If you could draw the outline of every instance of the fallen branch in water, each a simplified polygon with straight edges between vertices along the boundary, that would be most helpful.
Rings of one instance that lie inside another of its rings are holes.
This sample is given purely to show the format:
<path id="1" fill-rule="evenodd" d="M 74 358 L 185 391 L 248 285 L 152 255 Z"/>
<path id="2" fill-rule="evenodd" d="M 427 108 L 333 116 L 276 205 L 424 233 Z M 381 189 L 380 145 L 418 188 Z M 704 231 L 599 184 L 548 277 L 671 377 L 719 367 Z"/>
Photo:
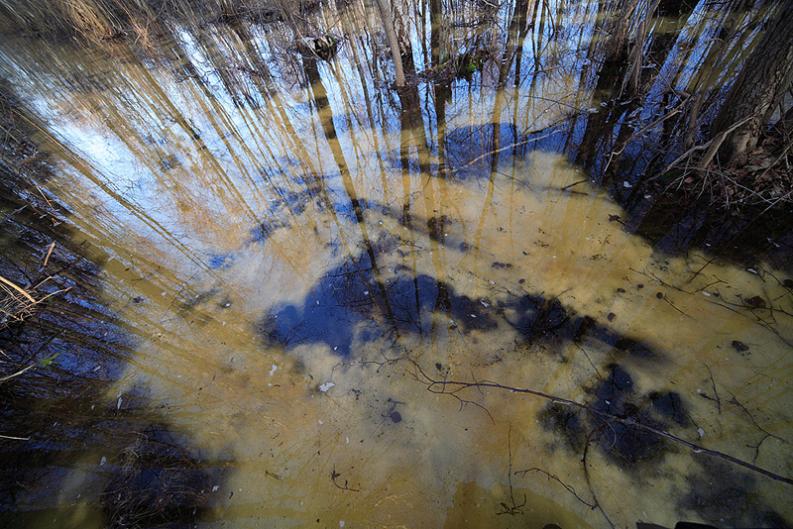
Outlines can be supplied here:
<path id="1" fill-rule="evenodd" d="M 754 449 L 753 463 L 757 461 L 761 447 L 768 438 L 775 439 L 785 444 L 790 444 L 787 440 L 779 436 L 769 432 L 758 423 L 754 416 L 745 405 L 743 405 L 731 392 L 731 399 L 728 403 L 735 405 L 747 415 L 754 426 L 757 429 L 764 434 L 758 443 L 754 445 L 748 445 L 746 446 Z"/>
<path id="2" fill-rule="evenodd" d="M 587 436 L 583 452 L 581 461 L 586 482 L 589 490 L 594 502 L 594 507 L 598 510 L 609 525 L 611 529 L 616 529 L 615 525 L 610 518 L 603 507 L 594 489 L 589 471 L 587 458 L 589 447 L 593 437 L 598 434 L 602 427 L 591 430 Z"/>
<path id="3" fill-rule="evenodd" d="M 458 168 L 453 169 L 453 172 L 458 172 L 484 159 L 498 154 L 504 151 L 519 147 L 534 142 L 538 141 L 562 132 L 558 127 L 561 124 L 566 122 L 578 113 L 572 113 L 556 121 L 533 130 L 525 130 L 520 133 L 519 137 L 524 137 L 524 139 L 510 144 L 484 153 L 470 160 Z M 545 132 L 543 134 L 535 137 L 535 135 Z"/>
<path id="4" fill-rule="evenodd" d="M 454 168 L 454 172 L 458 172 L 482 160 L 491 156 L 494 156 L 504 151 L 512 149 L 533 142 L 541 140 L 561 132 L 562 131 L 554 129 L 549 132 L 541 136 L 529 138 L 521 141 L 515 142 L 506 146 L 493 150 L 487 152 L 474 158 L 458 168 Z M 557 126 L 554 124 L 542 130 Z"/>
<path id="5" fill-rule="evenodd" d="M 45 257 L 43 263 L 42 268 L 46 268 L 48 264 L 53 252 L 55 248 L 56 243 L 52 242 L 49 246 Z"/>
<path id="6" fill-rule="evenodd" d="M 427 384 L 427 390 L 433 393 L 449 395 L 461 399 L 457 393 L 471 388 L 482 389 L 496 389 L 519 394 L 536 396 L 545 399 L 554 403 L 581 409 L 598 416 L 634 428 L 644 431 L 686 447 L 698 454 L 703 454 L 726 461 L 780 482 L 793 486 L 793 478 L 781 475 L 774 472 L 720 451 L 707 448 L 687 440 L 669 432 L 638 422 L 632 418 L 615 415 L 592 407 L 584 403 L 530 388 L 524 388 L 506 385 L 494 382 L 482 381 L 473 382 L 450 380 L 438 380 L 431 377 L 415 360 L 409 360 L 416 370 L 415 377 Z"/>
<path id="7" fill-rule="evenodd" d="M 587 179 L 582 179 L 577 181 L 560 188 L 560 191 L 565 191 L 579 184 L 584 183 L 590 181 Z"/>

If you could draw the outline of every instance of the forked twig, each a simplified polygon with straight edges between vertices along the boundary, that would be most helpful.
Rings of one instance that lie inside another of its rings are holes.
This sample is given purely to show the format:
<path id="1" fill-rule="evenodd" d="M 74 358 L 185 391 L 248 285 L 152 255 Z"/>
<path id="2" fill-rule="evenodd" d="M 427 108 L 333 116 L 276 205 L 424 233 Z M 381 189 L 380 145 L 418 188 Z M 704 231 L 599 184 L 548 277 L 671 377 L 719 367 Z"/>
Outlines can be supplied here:
<path id="1" fill-rule="evenodd" d="M 785 476 L 723 452 L 705 447 L 668 432 L 637 421 L 631 417 L 623 417 L 594 408 L 584 403 L 530 388 L 516 387 L 498 383 L 485 381 L 475 382 L 461 381 L 445 379 L 437 380 L 430 376 L 416 361 L 409 359 L 417 374 L 416 378 L 425 382 L 428 390 L 435 393 L 452 395 L 459 400 L 464 401 L 457 393 L 471 388 L 488 389 L 495 389 L 523 395 L 529 395 L 539 397 L 555 403 L 584 410 L 595 415 L 644 431 L 686 447 L 695 453 L 707 455 L 731 463 L 780 482 L 793 486 L 793 478 Z"/>

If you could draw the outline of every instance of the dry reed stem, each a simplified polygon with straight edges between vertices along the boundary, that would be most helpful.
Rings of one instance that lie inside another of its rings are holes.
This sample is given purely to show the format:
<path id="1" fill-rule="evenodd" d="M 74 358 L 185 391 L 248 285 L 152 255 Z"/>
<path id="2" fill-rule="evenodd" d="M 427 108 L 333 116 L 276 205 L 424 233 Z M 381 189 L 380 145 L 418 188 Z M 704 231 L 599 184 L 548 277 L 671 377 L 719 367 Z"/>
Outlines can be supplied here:
<path id="1" fill-rule="evenodd" d="M 36 301 L 28 292 L 11 281 L 0 275 L 0 282 L 6 285 L 16 291 L 32 303 L 36 304 Z"/>
<path id="2" fill-rule="evenodd" d="M 50 258 L 54 250 L 55 246 L 55 242 L 52 242 L 49 246 L 48 250 L 43 263 L 43 267 L 46 268 L 48 264 Z"/>
<path id="3" fill-rule="evenodd" d="M 2 377 L 0 377 L 0 383 L 2 383 L 12 379 L 23 374 L 37 365 L 35 364 L 31 364 L 26 367 L 21 369 L 16 372 L 6 376 Z"/>

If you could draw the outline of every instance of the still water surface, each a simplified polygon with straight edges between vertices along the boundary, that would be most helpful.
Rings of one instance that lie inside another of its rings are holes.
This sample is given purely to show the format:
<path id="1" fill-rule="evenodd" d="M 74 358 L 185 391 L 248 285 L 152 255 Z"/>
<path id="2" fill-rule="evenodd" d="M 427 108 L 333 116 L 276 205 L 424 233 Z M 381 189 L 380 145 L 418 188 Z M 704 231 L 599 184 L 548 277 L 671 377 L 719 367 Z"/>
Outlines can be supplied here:
<path id="1" fill-rule="evenodd" d="M 365 17 L 340 15 L 347 39 L 330 61 L 301 57 L 289 46 L 285 27 L 247 25 L 178 31 L 145 54 L 117 43 L 110 53 L 32 42 L 3 42 L 1 65 L 41 120 L 40 138 L 58 167 L 42 188 L 68 205 L 77 239 L 102 252 L 103 299 L 132 336 L 132 353 L 123 353 L 124 371 L 105 396 L 120 411 L 142 393 L 207 466 L 220 468 L 202 527 L 538 527 L 632 527 L 638 520 L 672 526 L 678 519 L 766 527 L 793 516 L 789 485 L 603 416 L 622 416 L 785 476 L 793 475 L 790 439 L 793 418 L 791 290 L 783 285 L 784 273 L 761 264 L 749 270 L 694 250 L 668 256 L 625 228 L 621 207 L 564 154 L 569 145 L 583 143 L 586 119 L 601 107 L 578 53 L 596 39 L 594 7 L 570 13 L 541 62 L 532 55 L 543 33 L 505 44 L 510 67 L 489 66 L 448 82 L 426 81 L 397 94 L 383 77 L 389 57 L 372 51 Z M 50 495 L 20 506 L 35 527 L 103 527 L 95 490 L 108 466 L 123 464 L 123 456 L 92 447 Z M 450 381 L 526 388 L 588 405 L 588 411 L 500 387 L 467 387 Z M 412 35 L 417 72 L 436 57 L 419 35 Z"/>

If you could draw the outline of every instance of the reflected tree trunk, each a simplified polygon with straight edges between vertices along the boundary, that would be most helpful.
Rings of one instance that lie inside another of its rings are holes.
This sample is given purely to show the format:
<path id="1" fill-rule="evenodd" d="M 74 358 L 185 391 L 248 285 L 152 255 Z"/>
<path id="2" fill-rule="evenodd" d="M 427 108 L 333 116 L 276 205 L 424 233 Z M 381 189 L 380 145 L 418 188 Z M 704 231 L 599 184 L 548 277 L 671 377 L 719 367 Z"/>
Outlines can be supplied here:
<path id="1" fill-rule="evenodd" d="M 763 128 L 770 120 L 774 111 L 783 99 L 785 91 L 793 84 L 793 39 L 790 34 L 793 23 L 793 3 L 788 0 L 780 0 L 777 4 L 777 10 L 732 86 L 711 129 L 715 144 L 721 143 L 719 153 L 722 162 L 740 164 L 745 162 L 747 153 L 756 147 Z"/>
<path id="2" fill-rule="evenodd" d="M 395 69 L 395 82 L 398 87 L 403 87 L 405 84 L 405 76 L 403 68 L 399 44 L 393 22 L 390 8 L 388 0 L 376 0 L 385 31 L 389 44 Z"/>
<path id="3" fill-rule="evenodd" d="M 613 136 L 607 131 L 617 123 L 619 117 L 622 113 L 613 99 L 615 95 L 615 87 L 619 87 L 628 67 L 628 56 L 625 44 L 625 22 L 614 16 L 606 2 L 600 2 L 598 11 L 599 17 L 594 30 L 610 35 L 598 52 L 603 54 L 602 62 L 598 71 L 598 76 L 594 91 L 595 101 L 599 99 L 606 104 L 596 113 L 590 115 L 587 121 L 586 129 L 575 160 L 591 173 L 595 168 L 599 155 L 603 155 L 604 147 Z"/>

